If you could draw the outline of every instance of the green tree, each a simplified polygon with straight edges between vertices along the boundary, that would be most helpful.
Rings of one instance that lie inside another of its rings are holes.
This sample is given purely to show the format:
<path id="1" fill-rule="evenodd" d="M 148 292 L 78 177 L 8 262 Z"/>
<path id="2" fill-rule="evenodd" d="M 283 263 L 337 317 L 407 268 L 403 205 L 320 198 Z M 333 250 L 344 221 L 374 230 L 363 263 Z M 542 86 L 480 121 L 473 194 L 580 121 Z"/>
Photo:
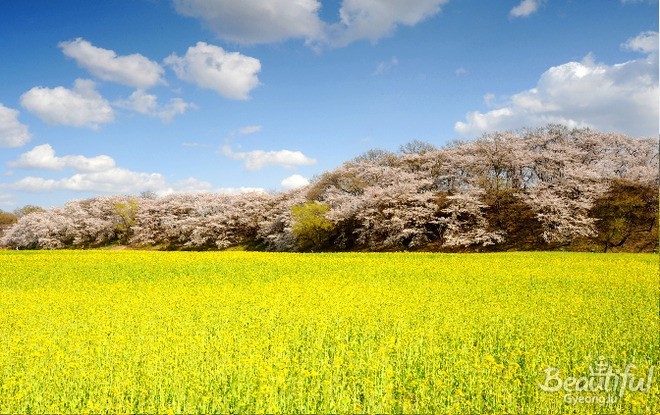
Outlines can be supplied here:
<path id="1" fill-rule="evenodd" d="M 333 223 L 324 216 L 329 210 L 329 205 L 323 203 L 313 202 L 309 202 L 303 205 L 291 206 L 293 222 L 292 231 L 298 243 L 299 249 L 304 251 L 315 250 L 319 250 L 325 248 L 333 229 Z"/>
<path id="2" fill-rule="evenodd" d="M 129 200 L 128 202 L 114 203 L 114 209 L 117 233 L 119 241 L 123 244 L 127 244 L 131 235 L 131 229 L 135 223 L 135 219 L 139 206 L 137 200 Z"/>

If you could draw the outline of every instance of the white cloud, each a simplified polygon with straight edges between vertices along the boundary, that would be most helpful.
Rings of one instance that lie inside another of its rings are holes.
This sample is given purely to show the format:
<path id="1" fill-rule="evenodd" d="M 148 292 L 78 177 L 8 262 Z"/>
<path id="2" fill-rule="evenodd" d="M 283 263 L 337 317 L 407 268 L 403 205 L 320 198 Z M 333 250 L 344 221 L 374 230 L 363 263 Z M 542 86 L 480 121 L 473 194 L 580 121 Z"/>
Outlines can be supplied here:
<path id="1" fill-rule="evenodd" d="M 206 148 L 210 146 L 207 144 L 195 142 L 183 142 L 181 145 L 181 146 L 189 148 Z"/>
<path id="2" fill-rule="evenodd" d="M 186 16 L 199 18 L 221 39 L 244 44 L 268 43 L 277 42 L 292 38 L 316 39 L 322 34 L 323 24 L 317 15 L 321 5 L 318 0 L 243 0 L 239 1 L 231 0 L 174 0 L 175 7 L 178 13 Z"/>
<path id="3" fill-rule="evenodd" d="M 227 98 L 242 100 L 248 99 L 250 91 L 259 85 L 259 80 L 257 76 L 261 69 L 261 64 L 259 60 L 236 52 L 227 52 L 223 48 L 202 42 L 198 42 L 194 47 L 190 47 L 182 58 L 173 53 L 164 62 L 171 67 L 179 78 L 185 81 L 193 83 L 200 87 L 213 90 Z"/>
<path id="4" fill-rule="evenodd" d="M 157 97 L 158 96 L 146 93 L 142 90 L 136 90 L 126 99 L 114 102 L 115 106 L 120 108 L 127 109 L 143 114 L 152 114 L 158 109 Z"/>
<path id="5" fill-rule="evenodd" d="M 213 191 L 213 187 L 210 183 L 191 178 L 169 184 L 161 173 L 153 173 L 137 172 L 116 166 L 115 162 L 111 157 L 103 155 L 92 157 L 86 157 L 78 155 L 67 155 L 60 157 L 56 156 L 55 152 L 49 144 L 43 144 L 21 155 L 18 161 L 9 164 L 15 167 L 29 169 L 37 169 L 58 170 L 69 167 L 75 170 L 76 174 L 71 176 L 57 179 L 29 176 L 2 187 L 16 190 L 32 192 L 75 191 L 111 193 L 137 193 L 145 191 L 153 191 L 160 195 L 175 193 L 189 193 Z"/>
<path id="6" fill-rule="evenodd" d="M 522 0 L 520 4 L 515 7 L 511 9 L 509 15 L 512 17 L 526 17 L 536 12 L 540 7 L 543 1 L 544 0 Z"/>
<path id="7" fill-rule="evenodd" d="M 228 143 L 222 149 L 222 154 L 233 159 L 244 161 L 244 165 L 247 170 L 256 171 L 268 166 L 280 166 L 286 168 L 292 168 L 301 165 L 313 165 L 317 161 L 308 157 L 299 151 L 284 150 L 270 151 L 257 150 L 245 152 L 233 151 Z"/>
<path id="8" fill-rule="evenodd" d="M 15 167 L 29 169 L 61 169 L 65 167 L 65 163 L 62 159 L 55 156 L 55 152 L 49 144 L 43 144 L 35 147 L 31 150 L 21 155 L 17 161 L 8 163 L 11 167 Z"/>
<path id="9" fill-rule="evenodd" d="M 477 111 L 468 113 L 466 122 L 457 122 L 454 129 L 463 136 L 476 136 L 487 131 L 540 126 L 549 123 L 558 123 L 573 127 L 589 127 L 604 131 L 620 132 L 636 136 L 656 136 L 658 132 L 659 105 L 658 68 L 657 52 L 645 57 L 613 65 L 594 62 L 592 57 L 588 56 L 581 62 L 571 62 L 551 68 L 543 73 L 535 87 L 513 95 L 501 105 L 493 105 L 491 97 L 491 110 L 484 113 Z M 645 42 L 628 42 L 638 50 L 650 50 Z"/>
<path id="10" fill-rule="evenodd" d="M 72 90 L 60 86 L 55 88 L 35 87 L 21 96 L 21 105 L 47 123 L 68 126 L 97 128 L 102 124 L 114 121 L 114 115 L 111 105 L 95 90 L 95 83 L 90 80 L 77 79 Z"/>
<path id="11" fill-rule="evenodd" d="M 117 107 L 134 111 L 143 114 L 159 118 L 165 123 L 169 123 L 178 115 L 184 114 L 187 110 L 197 108 L 194 104 L 186 102 L 180 98 L 173 98 L 164 106 L 160 106 L 156 95 L 146 93 L 142 90 L 136 90 L 126 99 L 117 101 L 113 104 Z"/>
<path id="12" fill-rule="evenodd" d="M 135 172 L 122 168 L 115 167 L 104 171 L 96 172 L 79 173 L 67 178 L 57 179 L 48 179 L 30 176 L 22 179 L 9 186 L 13 189 L 32 192 L 47 192 L 60 190 L 117 193 L 131 193 L 166 188 L 165 178 L 160 174 Z"/>
<path id="13" fill-rule="evenodd" d="M 294 174 L 282 180 L 281 183 L 282 186 L 287 189 L 293 189 L 306 186 L 311 182 L 308 179 L 298 174 Z"/>
<path id="14" fill-rule="evenodd" d="M 123 194 L 133 194 L 151 190 L 160 196 L 176 193 L 197 193 L 215 191 L 210 183 L 191 178 L 169 185 L 164 176 L 158 173 L 147 173 L 131 171 L 123 168 L 116 167 L 105 171 L 97 172 L 80 173 L 69 177 L 58 179 L 49 179 L 31 176 L 22 179 L 8 186 L 10 189 L 38 193 L 61 191 L 93 192 Z M 237 189 L 237 193 L 243 189 Z"/>
<path id="15" fill-rule="evenodd" d="M 159 83 L 163 83 L 162 76 L 165 70 L 157 63 L 152 61 L 140 54 L 133 54 L 119 57 L 114 51 L 100 48 L 81 38 L 70 41 L 62 42 L 58 45 L 66 56 L 73 58 L 81 66 L 100 79 L 138 88 L 145 89 L 152 87 Z"/>
<path id="16" fill-rule="evenodd" d="M 213 191 L 213 186 L 209 182 L 201 181 L 192 177 L 186 178 L 188 179 L 178 181 L 169 186 L 154 190 L 158 196 L 165 196 L 177 193 L 204 193 Z"/>
<path id="17" fill-rule="evenodd" d="M 0 147 L 19 147 L 25 144 L 31 140 L 31 135 L 27 126 L 19 122 L 18 119 L 19 112 L 16 110 L 0 104 Z"/>
<path id="18" fill-rule="evenodd" d="M 186 102 L 180 98 L 174 98 L 169 101 L 167 105 L 158 108 L 154 114 L 149 114 L 159 118 L 165 123 L 171 122 L 175 116 L 183 114 L 189 109 L 193 109 L 198 108 L 194 104 Z"/>
<path id="19" fill-rule="evenodd" d="M 0 193 L 0 206 L 11 207 L 15 206 L 16 204 L 16 196 L 12 194 L 2 193 Z"/>
<path id="20" fill-rule="evenodd" d="M 461 66 L 455 70 L 455 75 L 458 77 L 464 76 L 468 74 L 468 72 L 465 68 Z"/>
<path id="21" fill-rule="evenodd" d="M 389 61 L 385 61 L 381 62 L 377 65 L 376 69 L 373 73 L 373 75 L 378 76 L 390 71 L 394 66 L 398 65 L 398 60 L 396 57 L 392 57 Z"/>
<path id="22" fill-rule="evenodd" d="M 322 21 L 319 16 L 321 2 L 317 0 L 174 0 L 177 12 L 183 15 L 200 19 L 221 39 L 244 44 L 269 43 L 295 38 L 303 39 L 310 45 L 328 44 L 335 46 L 344 46 L 354 41 L 367 39 L 374 42 L 381 38 L 390 34 L 400 25 L 413 26 L 441 11 L 441 6 L 450 0 L 343 0 L 339 12 L 339 23 L 329 23 Z"/>
<path id="23" fill-rule="evenodd" d="M 83 172 L 93 172 L 109 170 L 115 167 L 115 162 L 111 157 L 104 155 L 89 158 L 81 155 L 69 155 L 61 157 L 57 157 L 53 148 L 48 144 L 44 144 L 35 147 L 31 150 L 22 154 L 16 162 L 10 162 L 9 166 L 25 169 L 43 169 L 58 170 L 67 167 Z"/>
<path id="24" fill-rule="evenodd" d="M 67 155 L 58 157 L 52 147 L 47 143 L 36 147 L 20 156 L 18 161 L 8 163 L 14 167 L 26 169 L 60 170 L 66 168 L 72 168 L 76 173 L 68 177 L 58 178 L 47 178 L 35 176 L 25 177 L 13 183 L 0 185 L 0 188 L 21 191 L 40 193 L 62 191 L 70 191 L 100 193 L 133 194 L 151 190 L 160 196 L 176 193 L 196 193 L 209 192 L 235 194 L 249 192 L 265 192 L 264 188 L 246 187 L 238 187 L 216 188 L 209 182 L 199 180 L 193 177 L 171 183 L 160 173 L 152 173 L 138 172 L 119 167 L 111 157 L 103 155 L 92 157 L 87 157 L 79 155 Z M 15 196 L 0 194 L 0 206 L 4 204 L 10 205 Z"/>
<path id="25" fill-rule="evenodd" d="M 249 125 L 251 126 L 246 126 L 241 128 L 237 130 L 237 134 L 242 136 L 254 134 L 259 132 L 262 130 L 262 126 L 258 125 Z"/>
<path id="26" fill-rule="evenodd" d="M 212 192 L 221 193 L 264 192 L 262 188 L 241 187 L 237 188 L 223 188 L 215 189 L 212 184 L 192 177 L 172 183 L 168 183 L 163 175 L 156 173 L 135 172 L 124 168 L 117 167 L 114 160 L 110 157 L 103 155 L 90 158 L 78 155 L 69 155 L 58 157 L 52 147 L 48 144 L 38 146 L 21 155 L 17 161 L 8 163 L 14 167 L 28 169 L 60 170 L 68 167 L 74 169 L 77 173 L 69 177 L 57 179 L 50 179 L 32 176 L 26 177 L 12 184 L 3 187 L 15 190 L 39 193 L 58 191 L 76 191 L 110 193 L 137 193 L 145 191 L 152 191 L 161 196 L 177 193 L 191 193 Z M 0 206 L 2 201 L 0 197 Z"/>
<path id="27" fill-rule="evenodd" d="M 648 54 L 657 53 L 659 48 L 659 39 L 658 32 L 648 31 L 640 33 L 638 36 L 630 39 L 622 45 L 623 48 L 631 51 L 643 53 Z"/>
<path id="28" fill-rule="evenodd" d="M 374 42 L 383 37 L 389 35 L 400 25 L 413 26 L 426 19 L 440 12 L 442 6 L 450 0 L 410 0 L 406 1 L 394 0 L 344 0 L 339 12 L 340 22 L 329 27 L 329 42 L 335 46 L 344 46 L 354 41 L 361 40 L 369 40 Z"/>

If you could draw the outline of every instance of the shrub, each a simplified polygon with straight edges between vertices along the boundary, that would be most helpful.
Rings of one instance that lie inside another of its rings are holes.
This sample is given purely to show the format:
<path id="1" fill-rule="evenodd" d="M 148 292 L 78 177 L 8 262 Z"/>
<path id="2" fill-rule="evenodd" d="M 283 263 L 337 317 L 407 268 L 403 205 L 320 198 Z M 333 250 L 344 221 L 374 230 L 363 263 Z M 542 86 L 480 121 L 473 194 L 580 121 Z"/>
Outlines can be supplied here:
<path id="1" fill-rule="evenodd" d="M 303 205 L 291 206 L 293 222 L 292 231 L 298 243 L 300 249 L 304 251 L 321 249 L 325 248 L 333 227 L 333 223 L 324 216 L 330 209 L 328 204 L 315 202 L 309 202 Z"/>

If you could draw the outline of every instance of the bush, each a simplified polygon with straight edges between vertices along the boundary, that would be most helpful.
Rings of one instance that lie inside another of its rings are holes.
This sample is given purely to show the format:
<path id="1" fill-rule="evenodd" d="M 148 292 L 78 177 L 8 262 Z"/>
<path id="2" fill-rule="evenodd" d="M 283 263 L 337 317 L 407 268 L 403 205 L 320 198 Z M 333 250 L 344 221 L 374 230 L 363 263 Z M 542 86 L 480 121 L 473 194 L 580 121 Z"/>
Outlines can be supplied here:
<path id="1" fill-rule="evenodd" d="M 324 249 L 326 246 L 333 228 L 333 223 L 324 216 L 330 209 L 329 205 L 323 203 L 313 202 L 309 202 L 303 205 L 291 206 L 293 222 L 292 231 L 297 241 L 300 250 L 307 251 Z"/>

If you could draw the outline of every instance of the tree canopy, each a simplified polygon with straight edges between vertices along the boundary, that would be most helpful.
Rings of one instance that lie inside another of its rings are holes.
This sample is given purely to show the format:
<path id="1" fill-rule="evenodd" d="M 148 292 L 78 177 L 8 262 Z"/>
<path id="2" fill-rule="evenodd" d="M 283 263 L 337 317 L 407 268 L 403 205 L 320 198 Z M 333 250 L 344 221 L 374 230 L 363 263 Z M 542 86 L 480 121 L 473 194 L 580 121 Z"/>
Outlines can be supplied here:
<path id="1" fill-rule="evenodd" d="M 127 244 L 165 249 L 223 249 L 234 246 L 277 251 L 316 250 L 431 250 L 448 251 L 553 249 L 654 251 L 658 245 L 658 138 L 632 138 L 624 135 L 550 125 L 537 129 L 489 133 L 473 141 L 452 143 L 440 148 L 416 140 L 402 146 L 397 153 L 375 149 L 315 178 L 305 187 L 283 193 L 203 194 L 177 194 L 159 198 L 153 195 L 100 197 L 69 202 L 63 207 L 46 210 L 33 209 L 27 214 L 18 214 L 18 221 L 6 229 L 0 243 L 6 247 L 35 248 L 97 247 L 112 244 Z"/>

